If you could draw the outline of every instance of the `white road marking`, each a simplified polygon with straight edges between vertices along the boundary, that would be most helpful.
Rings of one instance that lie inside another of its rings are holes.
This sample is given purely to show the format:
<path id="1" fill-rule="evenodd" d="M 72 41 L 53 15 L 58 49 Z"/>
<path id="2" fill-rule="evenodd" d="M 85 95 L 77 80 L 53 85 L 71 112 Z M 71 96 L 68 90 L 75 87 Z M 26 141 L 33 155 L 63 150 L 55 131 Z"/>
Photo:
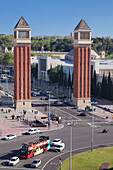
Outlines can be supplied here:
<path id="1" fill-rule="evenodd" d="M 81 119 L 67 112 L 60 109 L 56 107 L 51 107 L 54 108 L 63 112 L 67 114 L 68 115 L 70 115 L 70 117 L 73 117 L 79 120 L 81 120 Z M 47 104 L 48 103 L 44 101 L 40 101 L 40 102 L 45 103 Z"/>
<path id="2" fill-rule="evenodd" d="M 71 116 L 72 117 L 77 118 L 75 119 L 81 120 L 81 119 L 69 113 L 58 108 L 54 107 L 56 109 L 61 111 L 62 112 L 66 113 L 66 114 Z"/>
<path id="3" fill-rule="evenodd" d="M 44 169 L 49 162 L 58 157 L 60 156 L 58 155 L 57 155 L 53 157 L 48 161 L 46 162 L 44 166 L 43 166 L 41 170 L 45 170 Z M 72 152 L 75 151 L 83 149 L 90 149 L 92 147 L 90 146 L 85 146 L 87 147 L 76 148 L 78 149 L 73 149 Z M 93 145 L 93 147 L 95 147 L 101 145 L 109 145 L 113 144 L 113 143 L 106 143 L 108 144 L 103 144 Z M 65 152 L 64 152 L 59 155 L 63 155 L 66 154 L 70 152 L 70 150 Z"/>

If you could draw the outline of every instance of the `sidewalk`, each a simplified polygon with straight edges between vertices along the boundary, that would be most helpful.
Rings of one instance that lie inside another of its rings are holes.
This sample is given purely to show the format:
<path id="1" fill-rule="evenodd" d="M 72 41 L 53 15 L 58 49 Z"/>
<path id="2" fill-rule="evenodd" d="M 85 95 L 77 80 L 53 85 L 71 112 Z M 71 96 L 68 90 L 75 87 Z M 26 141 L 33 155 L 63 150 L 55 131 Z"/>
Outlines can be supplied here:
<path id="1" fill-rule="evenodd" d="M 13 121 L 11 115 L 20 116 L 22 112 L 16 111 L 13 109 L 12 108 L 10 113 L 6 113 L 6 109 L 7 111 L 11 108 L 5 107 L 7 108 L 2 107 L 0 107 L 0 131 L 1 131 L 0 138 L 2 138 L 9 134 L 14 134 L 18 136 L 19 135 L 23 135 L 21 134 L 25 132 L 29 129 L 33 127 L 28 126 L 30 125 L 24 124 L 23 120 L 19 120 L 15 119 Z M 31 120 L 35 120 L 34 116 L 36 116 L 39 121 L 43 121 L 41 119 L 41 117 L 45 117 L 46 115 L 38 111 L 38 114 L 31 113 L 33 109 L 32 109 L 28 111 L 25 116 L 25 119 L 27 119 L 31 121 Z M 61 124 L 56 123 L 58 122 L 54 122 L 50 121 L 51 126 L 49 130 L 48 126 L 46 127 L 38 127 L 38 130 L 39 128 L 41 132 L 46 131 L 54 130 L 62 128 L 64 126 Z M 3 108 L 3 113 L 1 110 Z M 7 117 L 7 118 L 4 117 L 8 116 Z M 36 110 L 35 108 L 34 110 Z"/>
<path id="2" fill-rule="evenodd" d="M 103 100 L 97 99 L 93 99 L 94 102 L 97 102 L 97 106 L 94 106 L 94 107 L 96 110 L 95 109 L 94 114 L 105 119 L 107 120 L 105 121 L 108 121 L 112 122 L 113 121 L 112 117 L 113 113 L 110 112 L 113 112 L 113 103 L 110 101 L 102 99 Z M 110 109 L 110 111 L 105 110 L 105 108 L 108 109 Z"/>

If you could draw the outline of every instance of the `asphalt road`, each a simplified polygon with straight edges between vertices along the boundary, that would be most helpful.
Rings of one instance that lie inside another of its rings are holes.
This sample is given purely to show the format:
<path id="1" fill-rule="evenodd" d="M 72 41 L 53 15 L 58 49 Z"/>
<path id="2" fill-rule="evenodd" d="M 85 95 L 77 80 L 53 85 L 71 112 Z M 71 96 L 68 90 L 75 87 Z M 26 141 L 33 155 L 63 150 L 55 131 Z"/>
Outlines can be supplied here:
<path id="1" fill-rule="evenodd" d="M 51 140 L 51 141 L 56 138 L 60 138 L 65 144 L 66 146 L 64 150 L 60 153 L 63 161 L 69 157 L 70 143 L 70 126 L 66 125 L 65 122 L 67 121 L 69 122 L 73 121 L 77 123 L 76 124 L 72 129 L 72 154 L 76 154 L 83 151 L 90 150 L 91 146 L 91 115 L 89 114 L 85 117 L 83 117 L 77 116 L 78 112 L 70 106 L 67 106 L 61 103 L 59 103 L 55 105 L 51 103 L 51 112 L 54 112 L 61 116 L 63 120 L 61 121 L 65 124 L 63 129 L 46 132 L 42 134 L 38 134 L 29 136 L 26 135 L 18 136 L 17 139 L 12 140 L 8 141 L 0 141 L 0 169 L 11 169 L 13 168 L 9 166 L 3 166 L 3 162 L 5 162 L 11 158 L 11 157 L 19 154 L 18 151 L 20 147 L 23 142 L 35 141 L 38 137 L 40 135 L 49 135 Z M 13 169 L 19 169 L 17 170 L 28 169 L 33 169 L 29 167 L 31 166 L 30 165 L 34 159 L 41 159 L 42 162 L 38 169 L 49 170 L 57 170 L 58 166 L 59 155 L 56 151 L 55 153 L 54 147 L 50 147 L 52 148 L 48 151 L 44 153 L 29 159 L 21 159 L 19 163 Z M 112 140 L 113 138 L 113 126 L 111 123 L 107 122 L 103 119 L 96 116 L 94 119 L 95 124 L 94 131 L 94 148 L 98 148 L 106 146 L 110 146 L 113 142 Z M 36 101 L 32 103 L 35 103 L 35 108 L 45 113 L 46 114 L 48 114 L 48 112 L 44 112 L 44 105 L 48 105 L 48 101 L 41 100 L 37 100 L 39 99 L 39 97 L 33 98 L 31 99 L 36 99 Z M 109 128 L 109 129 L 108 133 L 104 134 L 101 133 L 103 129 L 104 128 Z"/>

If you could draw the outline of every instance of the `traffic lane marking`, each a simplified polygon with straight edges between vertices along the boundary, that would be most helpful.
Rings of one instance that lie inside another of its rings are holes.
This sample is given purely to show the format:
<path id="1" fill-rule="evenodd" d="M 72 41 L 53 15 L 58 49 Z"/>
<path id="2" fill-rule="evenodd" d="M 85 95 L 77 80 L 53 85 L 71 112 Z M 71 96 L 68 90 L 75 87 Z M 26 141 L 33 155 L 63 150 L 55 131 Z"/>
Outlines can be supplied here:
<path id="1" fill-rule="evenodd" d="M 60 109 L 56 107 L 51 107 L 54 108 L 57 110 L 59 110 L 71 116 L 72 117 L 77 118 L 75 119 L 81 120 L 81 119 L 67 112 Z M 40 101 L 43 103 L 47 103 L 48 102 Z"/>
<path id="2" fill-rule="evenodd" d="M 65 113 L 71 116 L 72 117 L 77 118 L 75 119 L 81 120 L 81 119 L 69 113 L 58 108 L 54 107 L 55 108 L 58 110 L 60 110 L 60 111 Z"/>
<path id="3" fill-rule="evenodd" d="M 72 152 L 84 149 L 88 149 L 88 150 L 92 147 L 90 146 L 86 146 L 84 147 L 83 147 L 71 150 Z M 46 163 L 42 168 L 42 170 L 44 170 L 44 169 L 47 165 L 48 164 L 54 159 L 60 156 L 58 155 L 54 157 L 53 157 L 48 161 Z M 112 145 L 113 143 L 106 143 L 108 144 L 103 144 L 93 145 L 93 147 L 99 147 L 101 145 Z M 63 155 L 66 154 L 70 152 L 70 150 L 65 152 L 64 152 L 59 155 Z M 69 159 L 69 156 L 68 157 Z"/>

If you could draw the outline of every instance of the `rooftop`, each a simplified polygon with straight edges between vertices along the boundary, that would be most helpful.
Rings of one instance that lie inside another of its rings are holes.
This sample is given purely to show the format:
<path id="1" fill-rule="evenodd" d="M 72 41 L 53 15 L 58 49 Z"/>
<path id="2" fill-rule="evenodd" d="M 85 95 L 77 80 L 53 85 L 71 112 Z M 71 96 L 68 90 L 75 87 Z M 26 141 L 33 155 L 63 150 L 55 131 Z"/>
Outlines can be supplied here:
<path id="1" fill-rule="evenodd" d="M 17 23 L 14 28 L 14 29 L 19 28 L 30 28 L 30 27 L 26 21 L 23 16 L 22 16 Z"/>
<path id="2" fill-rule="evenodd" d="M 74 30 L 91 30 L 87 23 L 85 22 L 83 18 L 81 20 L 75 28 Z"/>

